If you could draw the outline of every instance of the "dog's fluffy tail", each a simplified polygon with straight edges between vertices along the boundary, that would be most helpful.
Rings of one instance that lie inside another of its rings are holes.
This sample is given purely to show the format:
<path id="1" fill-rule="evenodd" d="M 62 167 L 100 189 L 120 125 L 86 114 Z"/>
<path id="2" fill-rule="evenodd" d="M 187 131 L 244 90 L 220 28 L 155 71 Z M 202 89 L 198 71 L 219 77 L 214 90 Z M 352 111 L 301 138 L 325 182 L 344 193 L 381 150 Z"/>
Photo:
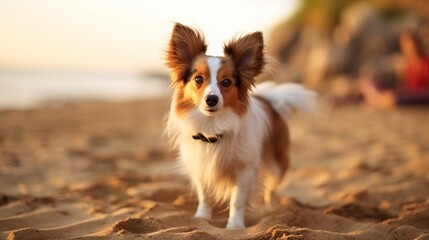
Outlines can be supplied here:
<path id="1" fill-rule="evenodd" d="M 313 91 L 306 88 L 303 85 L 295 83 L 285 83 L 277 85 L 275 82 L 270 81 L 266 82 L 263 82 L 256 85 L 253 92 L 254 95 L 259 96 L 269 101 L 275 110 L 283 117 L 289 117 L 293 114 L 294 110 L 299 110 L 310 113 L 316 113 L 316 98 L 317 94 Z"/>

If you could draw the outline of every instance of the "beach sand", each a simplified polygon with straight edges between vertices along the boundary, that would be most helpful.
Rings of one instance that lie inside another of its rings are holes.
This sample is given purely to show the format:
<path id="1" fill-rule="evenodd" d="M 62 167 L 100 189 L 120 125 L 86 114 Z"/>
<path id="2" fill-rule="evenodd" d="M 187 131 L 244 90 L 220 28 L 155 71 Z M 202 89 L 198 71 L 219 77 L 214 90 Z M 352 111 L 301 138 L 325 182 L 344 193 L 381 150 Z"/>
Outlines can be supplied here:
<path id="1" fill-rule="evenodd" d="M 227 215 L 225 211 L 216 213 L 212 222 L 192 217 L 198 201 L 184 178 L 173 172 L 174 154 L 170 151 L 168 139 L 162 136 L 163 118 L 169 107 L 169 100 L 148 100 L 119 103 L 93 102 L 55 105 L 32 110 L 0 111 L 0 239 L 295 239 L 429 239 L 429 109 L 412 108 L 378 112 L 368 110 L 358 106 L 350 106 L 334 109 L 323 103 L 317 116 L 299 114 L 289 121 L 292 141 L 292 165 L 285 182 L 278 192 L 278 205 L 267 211 L 247 218 L 247 229 L 225 230 Z"/>

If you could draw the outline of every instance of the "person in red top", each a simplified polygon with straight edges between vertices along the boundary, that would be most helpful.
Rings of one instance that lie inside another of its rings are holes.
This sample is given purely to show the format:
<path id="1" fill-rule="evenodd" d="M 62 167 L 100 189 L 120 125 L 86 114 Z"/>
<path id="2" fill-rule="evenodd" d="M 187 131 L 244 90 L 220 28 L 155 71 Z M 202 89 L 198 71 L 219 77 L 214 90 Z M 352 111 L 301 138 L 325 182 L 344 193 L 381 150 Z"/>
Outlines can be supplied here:
<path id="1" fill-rule="evenodd" d="M 405 75 L 406 80 L 404 88 L 413 91 L 417 91 L 422 90 L 429 87 L 429 58 L 425 54 L 422 44 L 419 37 L 415 33 L 408 31 L 401 33 L 400 39 L 400 43 L 401 49 L 407 61 Z"/>
<path id="2" fill-rule="evenodd" d="M 398 105 L 410 105 L 414 104 L 429 105 L 429 58 L 425 53 L 423 46 L 416 32 L 410 31 L 405 31 L 401 33 L 399 40 L 400 46 L 405 58 L 406 62 L 404 74 L 404 81 L 395 89 L 383 86 L 383 83 L 377 83 L 373 84 L 367 82 L 363 84 L 361 90 L 365 100 L 370 105 L 377 108 L 389 108 Z"/>

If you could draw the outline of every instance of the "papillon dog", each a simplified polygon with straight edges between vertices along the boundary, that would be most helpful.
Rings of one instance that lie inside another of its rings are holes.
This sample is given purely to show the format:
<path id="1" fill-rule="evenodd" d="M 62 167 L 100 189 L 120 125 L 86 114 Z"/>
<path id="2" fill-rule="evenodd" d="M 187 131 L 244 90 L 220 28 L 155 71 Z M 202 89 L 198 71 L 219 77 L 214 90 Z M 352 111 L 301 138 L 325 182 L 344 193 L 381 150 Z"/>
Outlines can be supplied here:
<path id="1" fill-rule="evenodd" d="M 287 171 L 289 164 L 289 131 L 283 117 L 294 109 L 311 110 L 315 94 L 298 84 L 286 84 L 276 85 L 272 82 L 255 85 L 255 77 L 259 75 L 264 68 L 265 64 L 263 35 L 260 31 L 235 38 L 224 45 L 224 56 L 220 57 L 206 55 L 207 45 L 202 34 L 193 28 L 176 23 L 174 27 L 166 54 L 167 65 L 171 70 L 171 87 L 174 92 L 166 127 L 166 131 L 178 151 L 180 168 L 189 179 L 196 190 L 198 198 L 198 206 L 195 213 L 195 217 L 211 219 L 214 204 L 229 199 L 229 215 L 226 228 L 245 228 L 245 211 L 251 196 L 259 195 L 261 200 L 269 205 L 274 191 Z"/>

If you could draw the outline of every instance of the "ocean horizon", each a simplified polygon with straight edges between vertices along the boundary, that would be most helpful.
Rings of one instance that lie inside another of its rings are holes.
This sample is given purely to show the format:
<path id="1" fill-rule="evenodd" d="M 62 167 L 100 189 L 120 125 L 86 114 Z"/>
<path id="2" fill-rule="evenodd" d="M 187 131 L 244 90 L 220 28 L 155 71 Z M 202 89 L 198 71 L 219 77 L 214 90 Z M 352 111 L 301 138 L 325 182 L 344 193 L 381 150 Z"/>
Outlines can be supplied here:
<path id="1" fill-rule="evenodd" d="M 165 97 L 169 95 L 168 84 L 169 86 L 168 77 L 161 74 L 114 73 L 85 73 L 41 72 L 4 72 L 0 72 L 0 110 L 11 109 L 28 109 L 48 105 L 82 101 L 124 101 L 153 98 Z"/>

